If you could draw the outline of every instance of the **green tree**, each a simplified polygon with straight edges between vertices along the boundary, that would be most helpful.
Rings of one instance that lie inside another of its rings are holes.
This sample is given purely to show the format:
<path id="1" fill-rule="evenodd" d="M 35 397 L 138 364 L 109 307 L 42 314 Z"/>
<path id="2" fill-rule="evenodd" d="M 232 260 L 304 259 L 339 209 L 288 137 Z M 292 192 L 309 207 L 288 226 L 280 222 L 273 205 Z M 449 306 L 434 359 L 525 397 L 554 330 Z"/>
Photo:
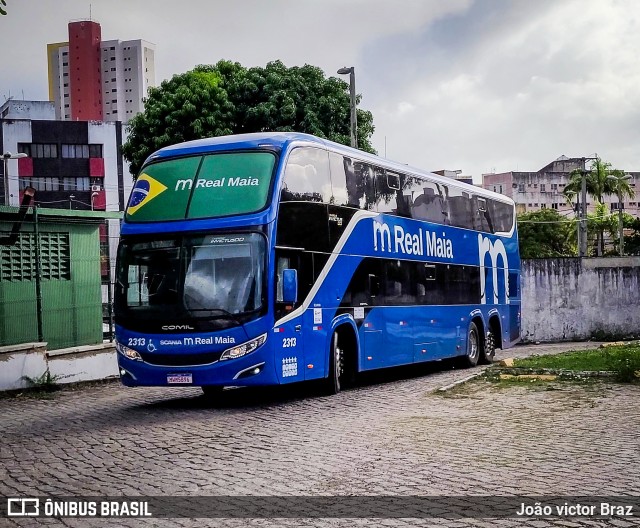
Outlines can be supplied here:
<path id="1" fill-rule="evenodd" d="M 145 111 L 135 116 L 128 124 L 129 137 L 123 147 L 123 155 L 131 164 L 131 173 L 136 175 L 147 157 L 157 149 L 175 143 L 212 136 L 231 134 L 233 130 L 231 126 L 234 115 L 234 107 L 229 100 L 225 89 L 221 87 L 222 81 L 221 75 L 212 67 L 200 66 L 191 71 L 162 82 L 159 87 L 151 88 L 145 101 Z"/>
<path id="2" fill-rule="evenodd" d="M 625 198 L 635 198 L 635 192 L 629 183 L 632 179 L 631 175 L 627 175 L 623 171 L 615 170 L 609 177 L 609 179 L 613 185 L 614 189 L 614 193 L 617 197 L 619 203 L 623 203 Z M 632 223 L 634 218 L 620 209 L 618 211 L 618 219 L 616 232 L 612 234 L 612 237 L 617 240 L 618 254 L 621 254 L 620 239 L 620 223 L 622 223 L 623 228 Z M 622 236 L 624 240 L 624 230 Z"/>
<path id="3" fill-rule="evenodd" d="M 542 210 L 518 215 L 518 232 L 520 248 L 520 257 L 525 258 L 539 258 L 568 257 L 576 255 L 575 230 L 575 221 L 566 218 L 553 209 L 542 209 Z"/>
<path id="4" fill-rule="evenodd" d="M 269 131 L 292 131 L 308 133 L 347 145 L 350 143 L 349 115 L 350 111 L 349 86 L 345 81 L 332 77 L 326 78 L 320 68 L 308 65 L 288 68 L 280 61 L 271 62 L 264 67 L 246 68 L 236 62 L 220 61 L 214 65 L 201 65 L 190 71 L 163 82 L 159 87 L 150 89 L 145 102 L 145 110 L 133 118 L 128 125 L 129 137 L 123 148 L 123 154 L 130 163 L 131 174 L 137 175 L 146 157 L 159 148 L 183 141 L 221 135 Z M 368 152 L 375 152 L 369 142 L 374 130 L 372 113 L 358 108 L 358 147 Z"/>
<path id="5" fill-rule="evenodd" d="M 625 198 L 635 198 L 635 192 L 630 183 L 632 179 L 631 175 L 627 175 L 621 170 L 614 170 L 609 174 L 608 179 L 611 185 L 611 194 L 612 194 L 620 198 L 624 201 Z"/>
<path id="6" fill-rule="evenodd" d="M 604 233 L 607 232 L 614 237 L 617 226 L 617 218 L 612 215 L 608 209 L 607 205 L 596 201 L 595 210 L 591 213 L 587 214 L 587 231 L 590 239 L 589 242 L 595 245 L 596 254 L 600 256 L 604 254 Z M 591 238 L 591 233 L 595 233 L 595 237 Z"/>
<path id="7" fill-rule="evenodd" d="M 634 220 L 631 215 L 625 214 L 625 228 L 633 230 L 632 234 L 629 236 L 625 236 L 625 254 L 630 255 L 636 255 L 640 256 L 640 218 L 636 217 Z"/>
<path id="8" fill-rule="evenodd" d="M 602 204 L 605 196 L 610 196 L 617 193 L 617 189 L 624 189 L 624 172 L 616 169 L 612 169 L 611 163 L 602 161 L 599 157 L 592 161 L 591 168 L 587 170 L 577 169 L 571 172 L 569 182 L 565 187 L 564 194 L 571 203 L 580 195 L 582 186 L 582 178 L 584 172 L 586 183 L 586 191 L 598 204 Z M 596 221 L 594 224 L 598 230 L 597 233 L 597 254 L 602 256 L 604 249 L 604 228 Z M 626 181 L 628 191 L 633 192 Z"/>

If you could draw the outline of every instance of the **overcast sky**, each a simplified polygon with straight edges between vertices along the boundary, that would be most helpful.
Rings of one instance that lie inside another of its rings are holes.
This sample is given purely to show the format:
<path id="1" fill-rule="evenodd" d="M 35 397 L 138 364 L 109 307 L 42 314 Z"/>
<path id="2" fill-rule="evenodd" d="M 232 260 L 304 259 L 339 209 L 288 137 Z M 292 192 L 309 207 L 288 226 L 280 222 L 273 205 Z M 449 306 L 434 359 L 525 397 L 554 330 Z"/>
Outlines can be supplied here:
<path id="1" fill-rule="evenodd" d="M 579 157 L 596 153 L 619 169 L 640 171 L 640 1 L 634 0 L 343 0 L 95 0 L 91 3 L 91 18 L 102 25 L 102 39 L 144 39 L 156 45 L 156 83 L 201 64 L 211 64 L 225 58 L 251 67 L 279 59 L 287 66 L 313 64 L 332 76 L 340 66 L 355 66 L 357 91 L 362 95 L 361 107 L 374 113 L 374 148 L 391 159 L 429 170 L 458 169 L 480 181 L 482 172 L 518 170 L 534 172 L 562 154 Z M 0 101 L 8 97 L 43 100 L 48 97 L 46 43 L 67 41 L 67 22 L 90 16 L 89 0 L 7 0 L 8 15 L 0 18 Z"/>

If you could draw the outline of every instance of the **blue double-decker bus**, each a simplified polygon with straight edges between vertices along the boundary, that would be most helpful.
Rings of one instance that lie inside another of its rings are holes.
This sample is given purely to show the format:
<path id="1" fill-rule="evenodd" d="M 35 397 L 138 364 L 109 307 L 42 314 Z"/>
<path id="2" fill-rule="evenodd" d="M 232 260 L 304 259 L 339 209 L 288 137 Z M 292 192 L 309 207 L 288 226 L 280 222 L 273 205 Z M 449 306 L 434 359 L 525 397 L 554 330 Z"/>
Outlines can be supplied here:
<path id="1" fill-rule="evenodd" d="M 508 348 L 520 340 L 520 263 L 513 201 L 508 197 L 397 163 L 309 135 L 294 133 L 260 133 L 198 140 L 163 148 L 147 158 L 131 194 L 122 227 L 118 252 L 115 297 L 116 338 L 121 379 L 126 386 L 199 385 L 207 395 L 216 393 L 226 386 L 271 385 L 321 379 L 328 393 L 335 393 L 359 372 L 454 357 L 469 367 L 493 358 L 496 348 Z"/>

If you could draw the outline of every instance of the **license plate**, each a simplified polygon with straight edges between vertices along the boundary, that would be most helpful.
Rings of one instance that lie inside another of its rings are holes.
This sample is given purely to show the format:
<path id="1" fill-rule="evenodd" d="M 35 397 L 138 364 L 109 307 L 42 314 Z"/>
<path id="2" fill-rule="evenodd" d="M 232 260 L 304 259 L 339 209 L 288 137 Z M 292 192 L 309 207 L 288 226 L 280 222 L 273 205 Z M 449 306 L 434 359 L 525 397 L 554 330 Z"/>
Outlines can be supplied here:
<path id="1" fill-rule="evenodd" d="M 193 384 L 192 373 L 182 373 L 180 374 L 167 374 L 167 384 Z"/>

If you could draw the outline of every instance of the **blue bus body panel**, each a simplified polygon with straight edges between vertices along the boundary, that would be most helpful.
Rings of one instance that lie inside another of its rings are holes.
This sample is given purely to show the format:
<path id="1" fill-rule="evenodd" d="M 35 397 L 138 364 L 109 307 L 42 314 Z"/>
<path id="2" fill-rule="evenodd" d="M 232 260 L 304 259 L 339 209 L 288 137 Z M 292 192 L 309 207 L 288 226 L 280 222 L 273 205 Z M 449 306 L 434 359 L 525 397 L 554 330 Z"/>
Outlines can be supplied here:
<path id="1" fill-rule="evenodd" d="M 266 315 L 243 326 L 206 334 L 142 334 L 117 326 L 117 342 L 146 354 L 201 354 L 216 353 L 266 333 L 267 341 L 254 352 L 237 359 L 217 361 L 209 365 L 170 367 L 132 360 L 118 353 L 119 366 L 128 373 L 121 379 L 125 385 L 167 385 L 167 374 L 192 374 L 192 385 L 269 385 L 327 377 L 332 336 L 337 326 L 346 325 L 356 331 L 358 370 L 367 370 L 440 359 L 465 354 L 470 321 L 476 316 L 487 329 L 490 317 L 497 316 L 500 322 L 503 348 L 508 348 L 519 340 L 520 316 L 519 260 L 517 232 L 493 234 L 361 210 L 355 213 L 308 295 L 286 316 L 275 322 L 272 281 L 275 274 L 277 205 L 286 157 L 293 146 L 303 144 L 321 147 L 331 146 L 332 151 L 375 161 L 373 156 L 304 134 L 282 133 L 278 134 L 251 134 L 194 141 L 161 149 L 148 158 L 146 163 L 172 158 L 238 149 L 271 149 L 280 153 L 276 180 L 267 207 L 262 211 L 248 215 L 219 218 L 150 223 L 122 223 L 121 235 L 160 236 L 164 233 L 253 230 L 264 232 L 268 239 L 267 267 L 269 306 Z M 341 301 L 358 266 L 367 258 L 373 258 L 480 267 L 481 290 L 478 304 L 377 306 L 366 302 L 341 307 Z M 239 373 L 261 364 L 259 374 L 238 377 Z M 399 171 L 411 169 L 395 163 Z"/>
<path id="2" fill-rule="evenodd" d="M 322 273 L 322 280 L 299 310 L 304 313 L 302 330 L 311 350 L 323 350 L 318 341 L 325 340 L 325 350 L 331 337 L 330 333 L 324 336 L 313 323 L 314 312 L 321 310 L 324 318 L 333 318 L 338 311 L 336 299 L 342 299 L 350 279 L 363 258 L 375 256 L 420 262 L 462 264 L 481 268 L 485 277 L 481 304 L 409 306 L 366 306 L 363 310 L 366 314 L 358 323 L 358 336 L 361 344 L 359 361 L 360 371 L 424 361 L 429 361 L 465 354 L 467 334 L 472 318 L 478 317 L 486 329 L 491 315 L 498 315 L 501 324 L 503 349 L 517 343 L 519 336 L 510 335 L 509 328 L 519 323 L 520 301 L 517 287 L 510 293 L 509 272 L 519 280 L 520 263 L 517 250 L 517 237 L 514 233 L 508 237 L 416 221 L 411 219 L 368 213 L 363 213 L 344 237 L 344 245 L 336 250 L 335 261 L 330 259 Z M 356 306 L 348 311 L 358 321 Z"/>

